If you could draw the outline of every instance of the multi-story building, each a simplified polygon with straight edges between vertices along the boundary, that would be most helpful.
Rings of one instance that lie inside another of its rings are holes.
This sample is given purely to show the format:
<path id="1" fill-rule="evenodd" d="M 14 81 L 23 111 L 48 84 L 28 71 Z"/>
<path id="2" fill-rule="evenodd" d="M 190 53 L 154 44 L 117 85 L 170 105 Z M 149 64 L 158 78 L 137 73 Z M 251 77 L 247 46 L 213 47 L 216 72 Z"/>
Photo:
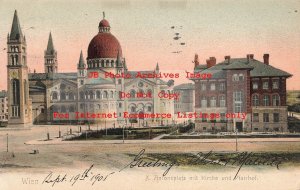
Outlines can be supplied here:
<path id="1" fill-rule="evenodd" d="M 195 64 L 194 73 L 197 73 L 199 78 L 194 78 L 195 86 L 195 112 L 208 116 L 208 118 L 202 117 L 196 119 L 196 130 L 201 131 L 235 131 L 235 130 L 248 132 L 253 131 L 287 131 L 287 117 L 286 94 L 286 79 L 292 76 L 292 75 L 270 65 L 269 60 L 269 54 L 264 54 L 262 62 L 255 59 L 253 53 L 244 58 L 230 58 L 230 56 L 225 56 L 225 60 L 220 63 L 216 64 L 216 60 L 213 56 L 209 58 L 206 65 L 200 65 L 196 54 L 194 62 Z M 201 75 L 210 75 L 211 77 L 201 79 Z"/>
<path id="2" fill-rule="evenodd" d="M 179 94 L 178 99 L 175 99 L 174 102 L 174 113 L 175 119 L 178 122 L 186 121 L 188 119 L 184 118 L 178 118 L 178 114 L 180 115 L 188 113 L 194 112 L 195 91 L 194 85 L 193 83 L 183 83 L 185 84 L 181 84 L 174 87 L 174 93 Z M 195 120 L 192 117 L 191 121 Z"/>
<path id="3" fill-rule="evenodd" d="M 5 90 L 1 90 L 3 91 L 0 91 L 0 121 L 8 121 L 8 103 L 7 92 Z"/>
<path id="4" fill-rule="evenodd" d="M 44 53 L 44 73 L 28 73 L 26 44 L 27 44 L 25 37 L 22 33 L 17 12 L 15 12 L 11 31 L 7 39 L 7 47 L 8 61 L 7 65 L 8 79 L 8 102 L 9 124 L 46 123 L 59 123 L 82 122 L 87 121 L 91 123 L 108 122 L 113 122 L 115 126 L 119 126 L 127 122 L 138 122 L 142 125 L 147 125 L 152 123 L 158 125 L 170 123 L 174 120 L 173 116 L 174 110 L 174 100 L 157 95 L 162 94 L 173 93 L 173 83 L 168 82 L 151 76 L 160 72 L 158 63 L 155 68 L 147 71 L 129 71 L 118 40 L 110 31 L 111 28 L 109 23 L 104 17 L 100 22 L 98 27 L 99 31 L 92 39 L 88 46 L 86 61 L 81 51 L 78 63 L 74 63 L 72 67 L 77 68 L 77 72 L 58 73 L 59 63 L 51 32 L 50 34 L 47 47 Z M 172 113 L 172 117 L 143 117 L 147 114 L 149 115 L 157 113 Z M 126 117 L 125 113 L 133 115 Z M 131 116 L 136 119 L 129 118 Z"/>

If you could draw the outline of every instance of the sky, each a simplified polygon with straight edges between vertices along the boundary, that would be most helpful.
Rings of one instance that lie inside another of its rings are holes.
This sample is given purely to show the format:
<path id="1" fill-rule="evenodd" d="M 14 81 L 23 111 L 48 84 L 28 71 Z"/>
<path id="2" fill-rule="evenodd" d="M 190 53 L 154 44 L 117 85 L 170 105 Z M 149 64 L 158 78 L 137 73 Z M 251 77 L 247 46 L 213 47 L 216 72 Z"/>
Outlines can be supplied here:
<path id="1" fill-rule="evenodd" d="M 224 55 L 229 55 L 233 58 L 244 57 L 248 54 L 254 54 L 254 58 L 262 61 L 264 53 L 270 53 L 270 65 L 286 71 L 293 75 L 287 82 L 288 90 L 300 90 L 300 0 L 243 0 L 239 1 L 227 0 L 175 0 L 171 1 L 161 0 L 148 1 L 144 0 L 126 0 L 122 1 L 112 0 L 101 1 L 92 0 L 88 1 L 84 0 L 25 0 L 21 1 L 11 0 L 0 0 L 0 70 L 3 80 L 0 80 L 0 89 L 6 89 L 7 55 L 6 51 L 7 35 L 11 28 L 14 10 L 17 10 L 23 34 L 25 34 L 27 42 L 27 49 L 28 65 L 31 71 L 44 72 L 44 52 L 46 48 L 50 30 L 51 31 L 55 48 L 58 53 L 58 72 L 75 72 L 81 49 L 85 58 L 87 54 L 87 48 L 90 41 L 98 32 L 98 25 L 103 16 L 101 12 L 105 11 L 105 18 L 110 22 L 111 32 L 119 41 L 129 70 L 153 70 L 158 62 L 162 72 L 179 72 L 192 71 L 194 66 L 192 61 L 196 52 L 199 56 L 200 63 L 204 64 L 206 59 L 213 56 L 220 62 L 224 60 Z M 177 41 L 173 39 L 177 31 L 182 38 Z M 184 77 L 174 83 L 190 82 Z M 182 41 L 186 45 L 179 45 Z M 181 51 L 179 54 L 171 52 Z M 174 30 L 170 26 L 175 26 Z"/>

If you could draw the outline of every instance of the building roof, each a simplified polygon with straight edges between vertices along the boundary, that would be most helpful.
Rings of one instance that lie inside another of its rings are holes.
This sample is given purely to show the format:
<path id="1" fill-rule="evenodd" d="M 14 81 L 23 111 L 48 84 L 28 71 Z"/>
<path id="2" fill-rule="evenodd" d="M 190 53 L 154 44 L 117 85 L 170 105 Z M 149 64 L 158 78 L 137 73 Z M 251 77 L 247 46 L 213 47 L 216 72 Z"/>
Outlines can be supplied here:
<path id="1" fill-rule="evenodd" d="M 150 74 L 156 73 L 152 70 L 147 70 L 145 71 L 128 71 L 128 72 L 131 76 L 131 78 L 138 78 L 136 77 L 138 73 L 138 72 L 142 74 L 147 74 L 152 75 Z M 150 77 L 146 77 L 143 79 L 146 79 L 152 82 L 155 82 L 153 81 L 157 78 Z M 160 82 L 160 84 L 168 85 L 169 84 L 165 81 L 159 78 L 158 79 Z"/>
<path id="2" fill-rule="evenodd" d="M 200 70 L 208 68 L 207 67 L 207 65 L 200 64 L 202 65 L 197 65 L 195 68 L 195 70 Z"/>
<path id="3" fill-rule="evenodd" d="M 78 70 L 79 68 L 84 69 L 85 67 L 85 62 L 83 56 L 82 49 L 80 55 L 80 56 L 78 64 Z"/>
<path id="4" fill-rule="evenodd" d="M 77 73 L 75 72 L 71 72 L 73 73 L 29 73 L 28 75 L 28 79 L 31 80 L 47 80 L 64 79 L 77 79 Z"/>
<path id="5" fill-rule="evenodd" d="M 225 70 L 240 70 L 249 69 L 250 71 L 250 76 L 253 77 L 289 77 L 293 76 L 289 73 L 274 67 L 270 65 L 268 65 L 260 61 L 253 59 L 249 59 L 249 61 L 248 62 L 248 58 L 231 58 L 229 63 L 228 64 L 228 60 L 226 60 L 209 68 L 199 71 L 198 73 L 202 74 L 207 73 L 211 73 L 212 75 L 212 79 L 222 78 L 226 78 L 226 74 Z"/>
<path id="6" fill-rule="evenodd" d="M 99 78 L 88 78 L 85 83 L 87 85 L 97 85 L 101 84 L 99 85 L 106 84 L 115 84 L 114 82 L 103 78 L 97 77 Z"/>
<path id="7" fill-rule="evenodd" d="M 1 90 L 3 91 L 0 91 L 0 98 L 4 98 L 7 97 L 7 92 L 5 90 Z"/>
<path id="8" fill-rule="evenodd" d="M 253 77 L 270 77 L 270 76 L 274 77 L 278 77 L 282 76 L 285 77 L 289 77 L 293 76 L 289 73 L 274 67 L 272 65 L 268 65 L 255 59 L 249 59 L 249 62 L 247 58 L 233 58 L 235 59 L 230 59 L 230 64 L 228 65 L 227 61 L 221 62 L 226 65 L 226 62 L 228 66 L 224 66 L 223 69 L 230 69 L 230 65 L 234 64 L 233 65 L 232 68 L 235 69 L 251 69 L 251 67 L 253 68 L 250 72 L 250 76 Z"/>
<path id="9" fill-rule="evenodd" d="M 46 51 L 46 55 L 52 55 L 56 52 L 55 51 L 53 43 L 51 31 L 49 35 L 48 42 Z"/>
<path id="10" fill-rule="evenodd" d="M 174 87 L 174 90 L 191 90 L 195 89 L 195 85 L 192 83 L 185 83 L 178 85 Z"/>
<path id="11" fill-rule="evenodd" d="M 13 21 L 10 34 L 10 40 L 18 40 L 23 38 L 23 36 L 20 25 L 19 19 L 17 13 L 16 9 L 14 13 Z"/>

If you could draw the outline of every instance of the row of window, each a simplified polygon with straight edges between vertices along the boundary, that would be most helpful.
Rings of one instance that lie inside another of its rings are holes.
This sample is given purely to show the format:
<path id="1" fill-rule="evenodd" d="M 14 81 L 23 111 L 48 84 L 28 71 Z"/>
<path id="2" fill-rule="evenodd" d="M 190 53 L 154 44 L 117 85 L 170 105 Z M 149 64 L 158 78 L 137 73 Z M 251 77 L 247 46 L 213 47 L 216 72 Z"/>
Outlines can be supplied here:
<path id="1" fill-rule="evenodd" d="M 271 114 L 267 113 L 263 113 L 263 120 L 262 122 L 266 122 L 270 122 L 270 118 L 269 115 Z M 260 120 L 259 119 L 259 113 L 253 113 L 253 122 L 261 122 Z M 273 122 L 279 122 L 279 119 L 280 117 L 279 113 L 273 113 Z"/>
<path id="2" fill-rule="evenodd" d="M 244 74 L 240 73 L 241 74 L 233 74 L 232 77 L 232 81 L 244 81 Z"/>
<path id="3" fill-rule="evenodd" d="M 116 92 L 112 91 L 104 91 L 102 92 L 97 90 L 95 94 L 93 91 L 87 91 L 85 92 L 81 91 L 79 95 L 81 100 L 86 99 L 104 99 L 113 98 L 116 96 Z M 58 96 L 58 92 L 52 92 L 51 99 L 52 100 L 54 101 L 59 100 L 74 100 L 76 99 L 76 95 L 72 92 L 67 93 L 62 91 L 60 94 L 60 96 Z"/>
<path id="4" fill-rule="evenodd" d="M 280 98 L 278 94 L 275 94 L 271 95 L 272 99 L 272 103 L 270 100 L 270 95 L 263 95 L 261 100 L 260 101 L 260 96 L 258 94 L 254 94 L 253 96 L 252 94 L 252 106 L 261 106 L 259 105 L 266 106 L 271 106 L 269 105 L 276 106 L 280 106 Z"/>
<path id="5" fill-rule="evenodd" d="M 215 91 L 216 89 L 216 85 L 215 83 L 211 83 L 209 86 L 209 90 L 211 91 Z M 207 84 L 203 83 L 201 83 L 200 86 L 201 91 L 206 91 L 207 89 Z M 219 86 L 218 90 L 220 91 L 224 91 L 225 89 L 225 83 L 221 83 L 217 86 Z"/>
<path id="6" fill-rule="evenodd" d="M 88 65 L 89 68 L 104 67 L 115 67 L 115 63 L 116 64 L 118 63 L 113 60 L 105 60 L 107 61 L 101 60 L 101 62 L 97 61 L 98 62 L 89 62 Z"/>
<path id="7" fill-rule="evenodd" d="M 0 116 L 1 120 L 8 119 L 8 115 L 4 116 L 1 116 L 1 118 Z"/>
<path id="8" fill-rule="evenodd" d="M 67 93 L 65 92 L 61 92 L 59 97 L 58 98 L 58 93 L 56 92 L 52 92 L 51 99 L 51 100 L 55 101 L 60 99 L 61 100 L 74 100 L 76 99 L 76 95 L 72 92 Z"/>
<path id="9" fill-rule="evenodd" d="M 270 88 L 269 83 L 269 81 L 263 81 L 262 85 L 262 89 L 267 90 Z M 272 89 L 279 89 L 279 82 L 277 81 L 272 81 Z M 259 89 L 259 83 L 257 82 L 252 82 L 252 89 L 255 90 Z"/>
<path id="10" fill-rule="evenodd" d="M 207 104 L 208 102 L 208 98 L 204 97 L 201 98 L 201 107 L 217 107 L 217 101 L 215 96 L 213 96 L 209 98 L 209 105 Z M 219 107 L 225 107 L 226 105 L 226 101 L 225 96 L 220 96 L 219 99 Z"/>

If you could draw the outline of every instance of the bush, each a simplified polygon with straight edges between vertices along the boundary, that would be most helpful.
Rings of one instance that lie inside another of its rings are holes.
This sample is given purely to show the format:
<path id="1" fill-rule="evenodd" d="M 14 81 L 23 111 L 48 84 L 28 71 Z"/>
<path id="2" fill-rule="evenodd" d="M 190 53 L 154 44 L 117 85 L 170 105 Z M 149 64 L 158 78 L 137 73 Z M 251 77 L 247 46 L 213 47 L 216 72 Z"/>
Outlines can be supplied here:
<path id="1" fill-rule="evenodd" d="M 191 131 L 193 128 L 194 130 L 194 123 L 191 123 L 185 126 L 180 126 L 179 129 L 180 134 L 181 133 L 185 133 Z"/>

